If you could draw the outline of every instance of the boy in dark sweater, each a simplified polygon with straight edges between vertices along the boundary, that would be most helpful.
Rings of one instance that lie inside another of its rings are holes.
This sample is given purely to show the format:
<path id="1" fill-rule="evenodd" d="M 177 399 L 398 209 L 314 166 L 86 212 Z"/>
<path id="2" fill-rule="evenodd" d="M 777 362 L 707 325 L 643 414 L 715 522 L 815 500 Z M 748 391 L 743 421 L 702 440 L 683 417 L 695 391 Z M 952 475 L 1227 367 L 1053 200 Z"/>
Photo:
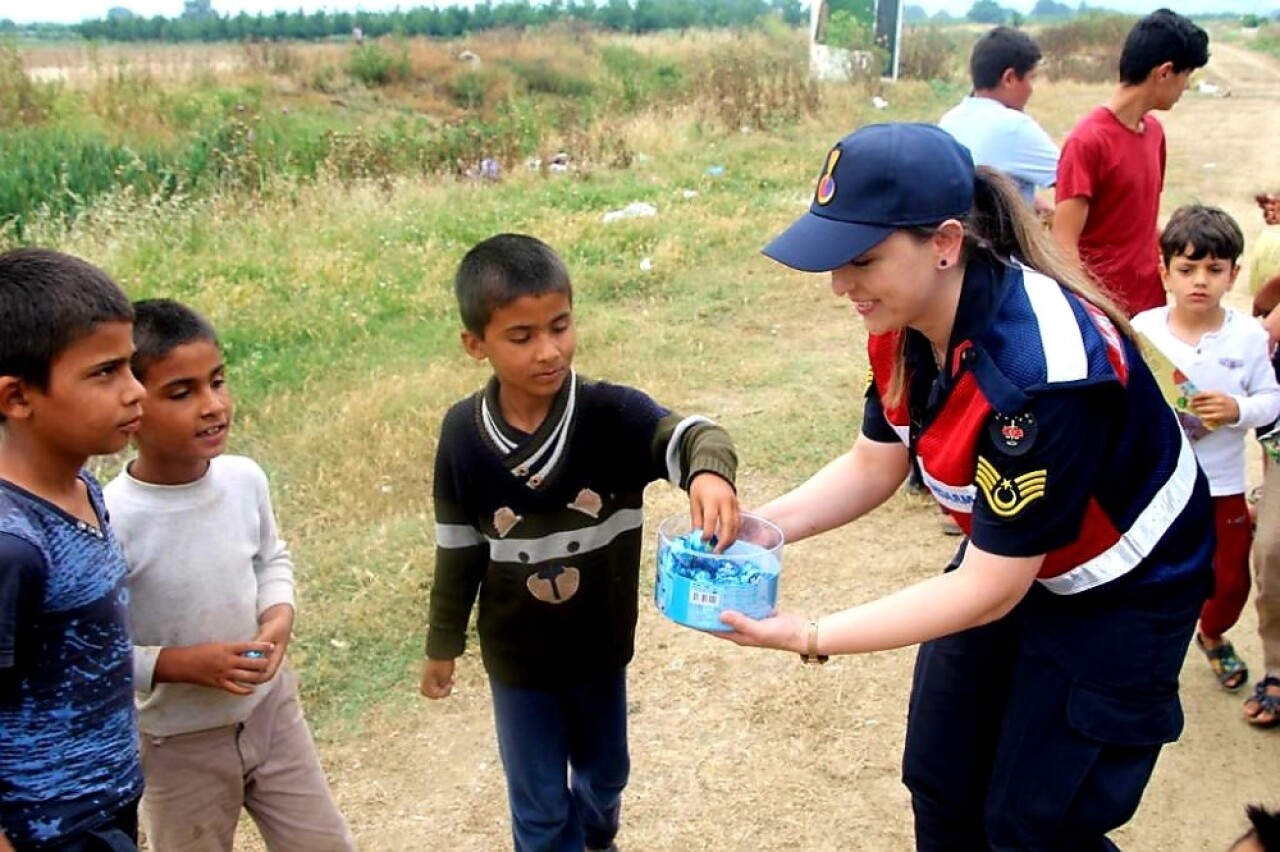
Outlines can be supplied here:
<path id="1" fill-rule="evenodd" d="M 454 283 L 463 321 L 462 344 L 468 355 L 491 363 L 495 374 L 485 389 L 454 405 L 444 419 L 436 458 L 433 490 L 437 543 L 422 694 L 439 699 L 451 694 L 456 656 L 462 655 L 470 610 L 479 595 L 478 633 L 493 698 L 499 748 L 506 775 L 517 852 L 577 852 L 615 848 L 622 791 L 628 779 L 625 667 L 633 656 L 645 486 L 664 477 L 689 491 L 692 521 L 722 549 L 736 538 L 740 520 L 735 488 L 736 455 L 728 434 L 706 417 L 679 417 L 636 389 L 582 379 L 571 370 L 575 343 L 570 276 L 552 248 L 530 236 L 502 234 L 475 245 L 462 260 Z"/>

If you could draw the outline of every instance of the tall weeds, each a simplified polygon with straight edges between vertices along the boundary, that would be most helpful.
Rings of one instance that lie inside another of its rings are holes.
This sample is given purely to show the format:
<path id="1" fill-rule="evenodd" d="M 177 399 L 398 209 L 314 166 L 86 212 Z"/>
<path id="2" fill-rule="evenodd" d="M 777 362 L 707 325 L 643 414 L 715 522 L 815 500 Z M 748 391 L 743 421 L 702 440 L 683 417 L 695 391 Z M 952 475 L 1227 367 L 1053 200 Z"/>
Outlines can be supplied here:
<path id="1" fill-rule="evenodd" d="M 700 34 L 688 39 L 626 40 L 566 29 L 536 37 L 514 32 L 494 32 L 482 41 L 446 44 L 390 38 L 347 47 L 254 45 L 188 65 L 204 70 L 173 80 L 143 57 L 135 67 L 123 58 L 106 68 L 95 51 L 85 84 L 71 88 L 33 83 L 15 47 L 0 48 L 0 118 L 13 130 L 0 136 L 0 161 L 16 164 L 0 172 L 0 227 L 19 237 L 32 214 L 78 216 L 103 195 L 124 190 L 145 198 L 223 191 L 253 196 L 325 174 L 348 184 L 369 180 L 391 191 L 400 176 L 474 174 L 481 160 L 509 169 L 539 155 L 564 151 L 585 167 L 628 168 L 636 153 L 618 129 L 620 119 L 646 111 L 668 112 L 695 104 L 706 118 L 729 130 L 772 128 L 815 113 L 820 93 L 807 76 L 803 42 L 797 34 Z"/>

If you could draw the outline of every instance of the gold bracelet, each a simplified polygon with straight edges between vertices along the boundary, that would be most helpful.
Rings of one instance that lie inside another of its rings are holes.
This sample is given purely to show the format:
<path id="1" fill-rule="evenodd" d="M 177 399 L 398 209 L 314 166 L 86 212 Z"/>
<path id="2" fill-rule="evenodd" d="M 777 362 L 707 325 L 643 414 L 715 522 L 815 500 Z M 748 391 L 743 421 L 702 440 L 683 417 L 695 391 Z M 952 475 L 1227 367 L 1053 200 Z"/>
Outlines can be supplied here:
<path id="1" fill-rule="evenodd" d="M 826 663 L 830 659 L 828 655 L 818 653 L 818 640 L 819 618 L 813 618 L 808 620 L 806 628 L 807 639 L 806 644 L 806 652 L 800 654 L 801 659 L 804 664 L 818 666 Z"/>

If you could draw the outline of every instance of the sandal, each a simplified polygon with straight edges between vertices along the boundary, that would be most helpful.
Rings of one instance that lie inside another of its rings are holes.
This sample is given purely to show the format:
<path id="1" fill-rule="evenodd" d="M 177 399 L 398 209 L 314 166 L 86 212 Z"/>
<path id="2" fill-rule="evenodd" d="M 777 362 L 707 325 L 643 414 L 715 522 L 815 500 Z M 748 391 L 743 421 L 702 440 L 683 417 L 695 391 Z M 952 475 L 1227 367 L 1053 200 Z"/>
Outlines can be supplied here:
<path id="1" fill-rule="evenodd" d="M 1280 688 L 1280 677 L 1269 675 L 1255 685 L 1255 690 L 1252 696 L 1246 700 L 1244 707 L 1245 719 L 1249 724 L 1259 728 L 1269 728 L 1280 725 L 1280 693 L 1272 692 L 1268 688 Z"/>
<path id="2" fill-rule="evenodd" d="M 1224 640 L 1219 647 L 1211 649 L 1206 646 L 1202 636 L 1197 632 L 1196 643 L 1205 655 L 1222 688 L 1228 691 L 1238 690 L 1248 680 L 1248 669 L 1244 662 L 1239 658 L 1230 642 Z"/>

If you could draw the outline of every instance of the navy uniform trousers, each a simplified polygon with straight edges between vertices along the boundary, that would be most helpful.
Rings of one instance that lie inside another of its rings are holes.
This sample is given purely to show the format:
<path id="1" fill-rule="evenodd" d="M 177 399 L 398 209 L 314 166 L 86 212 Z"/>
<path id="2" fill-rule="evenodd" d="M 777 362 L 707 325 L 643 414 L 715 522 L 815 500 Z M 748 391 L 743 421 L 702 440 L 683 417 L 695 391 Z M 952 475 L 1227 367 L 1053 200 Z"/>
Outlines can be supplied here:
<path id="1" fill-rule="evenodd" d="M 903 778 L 912 795 L 918 851 L 924 852 L 1002 850 L 1058 850 L 1080 852 L 1118 849 L 1105 835 L 1129 820 L 1136 810 L 1162 745 L 1179 737 L 1183 718 L 1177 692 L 1178 675 L 1201 607 L 1212 584 L 1203 576 L 1160 584 L 1139 584 L 1122 579 L 1080 594 L 1059 597 L 1036 584 L 1018 606 L 1000 621 L 922 644 L 917 657 L 908 719 Z"/>

